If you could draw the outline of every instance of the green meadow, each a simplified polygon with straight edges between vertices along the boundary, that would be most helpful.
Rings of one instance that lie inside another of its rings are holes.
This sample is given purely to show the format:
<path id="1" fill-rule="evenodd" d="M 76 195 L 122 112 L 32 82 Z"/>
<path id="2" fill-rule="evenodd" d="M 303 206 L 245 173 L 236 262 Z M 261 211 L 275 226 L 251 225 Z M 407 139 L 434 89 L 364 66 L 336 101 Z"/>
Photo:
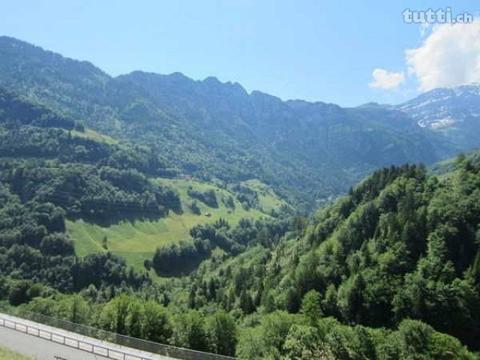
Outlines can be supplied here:
<path id="1" fill-rule="evenodd" d="M 82 220 L 67 221 L 67 230 L 74 243 L 76 251 L 79 256 L 84 256 L 92 253 L 109 251 L 125 258 L 128 264 L 139 270 L 144 270 L 143 262 L 147 259 L 151 259 L 156 249 L 169 244 L 190 239 L 189 230 L 196 225 L 214 222 L 221 218 L 225 219 L 233 225 L 243 218 L 257 219 L 269 217 L 268 213 L 273 209 L 278 208 L 284 204 L 268 187 L 257 181 L 243 183 L 259 193 L 259 209 L 252 209 L 246 210 L 230 191 L 217 186 L 188 179 L 156 179 L 160 184 L 167 185 L 176 190 L 182 200 L 183 214 L 170 213 L 167 217 L 155 221 L 139 220 L 131 222 L 127 221 L 108 226 L 102 226 L 86 222 Z M 193 201 L 187 193 L 189 189 L 201 191 L 214 190 L 218 201 L 218 208 L 212 208 L 199 201 L 196 202 L 201 211 L 201 215 L 193 214 L 188 205 Z M 234 197 L 235 209 L 230 209 L 225 206 L 221 198 Z"/>
<path id="2" fill-rule="evenodd" d="M 118 142 L 117 140 L 109 136 L 102 134 L 99 133 L 91 129 L 87 128 L 82 132 L 83 131 L 72 130 L 71 132 L 72 136 L 80 138 L 83 138 L 95 141 L 100 142 L 106 143 L 111 145 L 113 144 L 117 144 Z"/>

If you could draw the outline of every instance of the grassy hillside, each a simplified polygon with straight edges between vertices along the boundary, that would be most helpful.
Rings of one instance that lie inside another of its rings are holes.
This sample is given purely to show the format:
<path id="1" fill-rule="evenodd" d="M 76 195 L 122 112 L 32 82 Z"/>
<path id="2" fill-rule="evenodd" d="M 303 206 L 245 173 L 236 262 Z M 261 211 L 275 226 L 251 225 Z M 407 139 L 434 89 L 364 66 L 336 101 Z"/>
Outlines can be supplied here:
<path id="1" fill-rule="evenodd" d="M 118 144 L 118 140 L 108 136 L 87 128 L 83 132 L 81 131 L 74 130 L 71 132 L 72 136 L 87 139 L 94 141 L 101 142 L 112 145 L 113 144 Z"/>
<path id="2" fill-rule="evenodd" d="M 162 154 L 144 146 L 122 142 L 83 126 L 33 103 L 28 102 L 12 93 L 0 89 L 0 140 L 0 183 L 4 184 L 6 193 L 18 197 L 20 202 L 33 202 L 39 206 L 44 203 L 50 203 L 62 209 L 59 224 L 52 232 L 63 233 L 66 229 L 75 244 L 76 254 L 83 257 L 89 254 L 112 252 L 123 257 L 138 270 L 142 270 L 145 259 L 151 259 L 157 248 L 190 239 L 189 231 L 193 226 L 211 223 L 223 218 L 233 226 L 242 218 L 257 219 L 270 216 L 276 210 L 287 206 L 270 188 L 258 181 L 238 182 L 226 184 L 215 181 L 197 181 L 190 178 L 172 179 L 178 173 L 165 160 Z M 12 219 L 11 214 L 6 214 L 6 219 Z M 46 236 L 39 230 L 40 237 Z"/>
<path id="3" fill-rule="evenodd" d="M 158 179 L 155 181 L 164 186 L 168 186 L 177 192 L 181 200 L 183 208 L 183 214 L 170 213 L 167 217 L 153 221 L 143 220 L 125 221 L 109 226 L 102 226 L 86 222 L 82 220 L 67 221 L 67 231 L 74 242 L 76 252 L 80 257 L 92 253 L 110 251 L 125 258 L 128 263 L 138 270 L 143 270 L 144 260 L 151 259 L 156 249 L 177 242 L 190 239 L 189 230 L 196 225 L 212 223 L 222 218 L 226 220 L 233 225 L 237 224 L 240 219 L 245 218 L 253 219 L 268 218 L 271 210 L 277 210 L 287 204 L 277 197 L 269 187 L 256 180 L 243 183 L 258 193 L 259 209 L 245 209 L 232 191 L 226 190 L 212 184 L 188 179 Z M 204 192 L 210 190 L 215 192 L 218 202 L 217 208 L 206 205 L 200 201 L 196 201 L 200 214 L 194 214 L 188 205 L 194 201 L 188 194 L 189 189 Z M 228 198 L 233 198 L 234 208 L 228 208 L 223 201 Z"/>

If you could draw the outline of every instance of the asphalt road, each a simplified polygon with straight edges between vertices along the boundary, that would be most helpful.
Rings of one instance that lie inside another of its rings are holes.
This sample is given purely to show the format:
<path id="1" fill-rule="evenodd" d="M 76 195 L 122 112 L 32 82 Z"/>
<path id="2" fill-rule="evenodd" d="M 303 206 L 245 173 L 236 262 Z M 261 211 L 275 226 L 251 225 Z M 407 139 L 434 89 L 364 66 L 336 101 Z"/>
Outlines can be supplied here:
<path id="1" fill-rule="evenodd" d="M 6 315 L 0 313 L 0 346 L 30 357 L 36 360 L 122 360 L 139 360 L 143 359 L 152 360 L 174 360 L 173 358 L 152 354 L 87 337 L 74 333 L 18 318 Z M 12 321 L 15 321 L 17 330 L 11 329 L 14 325 Z M 106 349 L 109 349 L 110 356 L 107 355 Z M 128 354 L 123 358 L 123 353 Z M 78 349 L 77 347 L 83 348 L 84 350 Z M 27 331 L 27 326 L 31 327 Z M 53 337 L 49 336 L 53 333 Z M 63 337 L 67 337 L 66 341 Z M 4 324 L 8 326 L 1 326 Z"/>
<path id="2" fill-rule="evenodd" d="M 110 360 L 102 356 L 88 353 L 51 342 L 47 340 L 24 334 L 17 332 L 17 331 L 0 327 L 0 343 L 2 347 L 7 348 L 18 353 L 40 360 L 58 360 L 62 359 L 71 360 Z"/>

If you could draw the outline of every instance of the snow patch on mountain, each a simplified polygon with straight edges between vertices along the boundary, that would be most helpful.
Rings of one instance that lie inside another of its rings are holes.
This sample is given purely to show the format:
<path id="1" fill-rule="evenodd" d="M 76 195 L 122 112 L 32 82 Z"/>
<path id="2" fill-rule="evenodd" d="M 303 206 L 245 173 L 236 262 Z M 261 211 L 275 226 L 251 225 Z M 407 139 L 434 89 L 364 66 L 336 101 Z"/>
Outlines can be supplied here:
<path id="1" fill-rule="evenodd" d="M 434 130 L 442 130 L 467 125 L 469 127 L 476 124 L 480 125 L 480 84 L 471 84 L 447 89 L 436 89 L 425 93 L 411 100 L 396 107 L 399 110 L 406 113 L 417 122 L 420 127 Z"/>

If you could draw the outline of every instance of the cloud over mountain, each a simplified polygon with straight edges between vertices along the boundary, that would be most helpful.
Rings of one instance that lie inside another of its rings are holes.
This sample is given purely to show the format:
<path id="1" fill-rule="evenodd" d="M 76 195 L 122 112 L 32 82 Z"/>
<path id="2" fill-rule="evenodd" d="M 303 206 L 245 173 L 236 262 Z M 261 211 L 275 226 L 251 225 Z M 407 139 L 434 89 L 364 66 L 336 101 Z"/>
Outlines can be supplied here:
<path id="1" fill-rule="evenodd" d="M 377 68 L 372 71 L 373 81 L 368 85 L 373 88 L 379 88 L 388 90 L 396 88 L 405 81 L 405 77 L 403 72 L 391 72 L 384 69 Z"/>
<path id="2" fill-rule="evenodd" d="M 452 87 L 474 82 L 480 82 L 480 20 L 477 20 L 469 24 L 445 24 L 434 27 L 431 33 L 418 48 L 410 49 L 406 50 L 406 60 L 410 74 L 414 75 L 419 80 L 419 91 L 428 91 L 440 87 Z"/>

